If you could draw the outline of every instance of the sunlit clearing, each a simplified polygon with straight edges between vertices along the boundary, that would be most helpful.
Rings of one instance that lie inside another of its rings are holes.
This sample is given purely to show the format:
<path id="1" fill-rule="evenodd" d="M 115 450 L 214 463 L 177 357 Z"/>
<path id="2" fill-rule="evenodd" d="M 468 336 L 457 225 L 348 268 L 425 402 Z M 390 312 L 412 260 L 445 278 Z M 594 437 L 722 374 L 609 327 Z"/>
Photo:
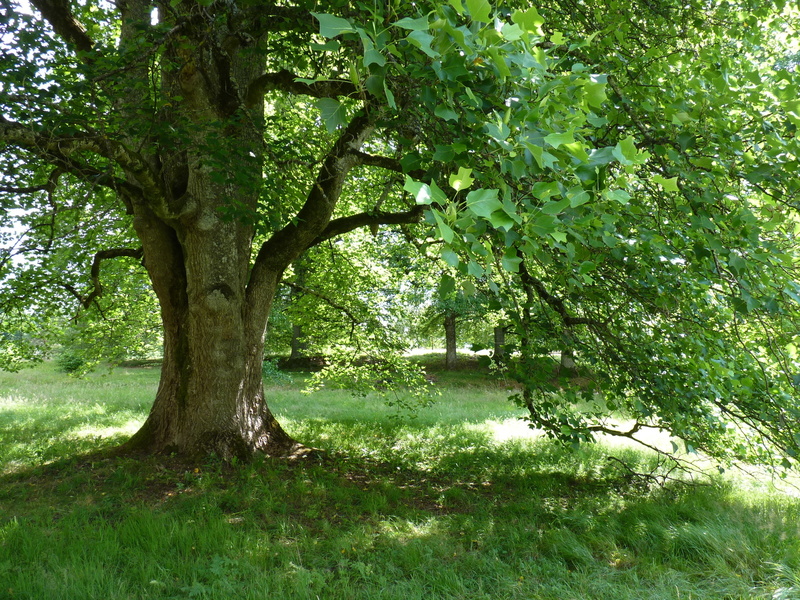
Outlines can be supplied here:
<path id="1" fill-rule="evenodd" d="M 531 428 L 527 422 L 522 419 L 516 418 L 508 418 L 501 420 L 490 419 L 478 424 L 468 426 L 468 428 L 483 431 L 488 431 L 496 443 L 502 443 L 514 439 L 536 439 L 542 436 L 542 432 Z"/>

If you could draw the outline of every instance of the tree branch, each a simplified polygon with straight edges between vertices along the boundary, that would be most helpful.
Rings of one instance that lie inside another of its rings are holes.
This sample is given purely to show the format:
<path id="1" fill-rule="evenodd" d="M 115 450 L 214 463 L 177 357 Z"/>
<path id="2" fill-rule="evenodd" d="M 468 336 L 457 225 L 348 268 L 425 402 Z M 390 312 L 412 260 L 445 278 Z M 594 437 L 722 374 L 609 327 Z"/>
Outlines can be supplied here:
<path id="1" fill-rule="evenodd" d="M 147 197 L 153 199 L 165 198 L 165 195 L 157 176 L 151 170 L 143 158 L 120 143 L 97 134 L 80 133 L 67 137 L 59 137 L 38 133 L 18 123 L 9 121 L 0 115 L 0 142 L 26 149 L 50 163 L 64 168 L 82 179 L 117 189 L 124 186 L 128 194 L 136 188 L 91 167 L 83 166 L 79 160 L 81 154 L 87 152 L 97 154 L 114 162 L 129 174 L 131 178 L 139 184 L 139 190 Z"/>
<path id="2" fill-rule="evenodd" d="M 317 98 L 328 98 L 345 97 L 356 98 L 360 96 L 359 90 L 352 82 L 345 80 L 334 80 L 318 81 L 310 83 L 298 80 L 299 76 L 285 69 L 275 73 L 265 73 L 254 80 L 248 87 L 245 103 L 248 108 L 252 108 L 258 104 L 266 93 L 273 90 L 278 90 L 300 95 L 305 95 Z"/>
<path id="3" fill-rule="evenodd" d="M 76 297 L 85 309 L 89 308 L 94 300 L 101 296 L 103 291 L 100 281 L 100 267 L 103 260 L 111 259 L 121 257 L 129 257 L 139 259 L 143 258 L 143 249 L 116 248 L 118 249 L 100 250 L 94 256 L 90 272 L 90 276 L 93 288 L 87 296 L 82 296 L 72 285 L 62 282 L 62 286 Z"/>
<path id="4" fill-rule="evenodd" d="M 316 179 L 309 192 L 305 203 L 292 222 L 273 234 L 261 247 L 256 258 L 251 276 L 250 285 L 254 288 L 261 284 L 267 272 L 281 272 L 307 249 L 327 227 L 340 197 L 345 180 L 351 169 L 361 163 L 355 153 L 373 130 L 373 125 L 368 117 L 361 115 L 353 118 L 329 151 L 322 164 Z"/>
<path id="5" fill-rule="evenodd" d="M 601 322 L 588 318 L 572 317 L 567 310 L 563 299 L 554 296 L 547 291 L 542 281 L 530 275 L 523 261 L 520 265 L 519 271 L 522 282 L 525 286 L 533 289 L 539 297 L 561 317 L 563 323 L 568 327 L 580 325 L 602 325 Z"/>
<path id="6" fill-rule="evenodd" d="M 44 18 L 53 28 L 57 34 L 69 44 L 73 46 L 80 52 L 89 52 L 94 47 L 94 41 L 90 38 L 85 29 L 74 16 L 70 8 L 68 0 L 31 0 L 31 4 L 41 13 Z"/>
<path id="7" fill-rule="evenodd" d="M 364 320 L 358 318 L 346 307 L 338 303 L 329 297 L 319 292 L 286 280 L 281 280 L 281 284 L 285 285 L 297 291 L 319 298 L 335 309 L 340 311 L 346 315 L 350 319 L 352 323 L 357 324 L 365 322 Z"/>
<path id="8" fill-rule="evenodd" d="M 391 212 L 377 211 L 369 213 L 360 213 L 332 220 L 319 236 L 312 242 L 311 246 L 317 245 L 327 240 L 344 234 L 361 227 L 369 226 L 413 224 L 421 221 L 425 207 L 420 205 L 404 212 Z"/>

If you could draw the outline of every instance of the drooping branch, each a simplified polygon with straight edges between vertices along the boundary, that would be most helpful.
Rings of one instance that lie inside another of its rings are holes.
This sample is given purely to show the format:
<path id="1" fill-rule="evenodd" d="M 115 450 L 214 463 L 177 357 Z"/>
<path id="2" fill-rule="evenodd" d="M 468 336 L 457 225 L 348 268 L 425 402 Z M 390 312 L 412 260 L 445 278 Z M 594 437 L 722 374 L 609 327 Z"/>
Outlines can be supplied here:
<path id="1" fill-rule="evenodd" d="M 311 289 L 286 280 L 282 280 L 281 284 L 285 285 L 295 290 L 318 298 L 322 300 L 333 308 L 345 314 L 353 324 L 359 324 L 365 322 L 364 319 L 360 319 L 353 314 L 348 308 L 332 299 L 326 295 Z"/>
<path id="2" fill-rule="evenodd" d="M 73 46 L 80 52 L 89 52 L 94 47 L 94 41 L 90 38 L 85 29 L 73 14 L 69 5 L 69 0 L 31 0 L 31 4 L 37 9 L 60 37 Z"/>
<path id="3" fill-rule="evenodd" d="M 318 98 L 327 98 L 348 97 L 355 98 L 360 96 L 360 91 L 352 82 L 345 80 L 331 80 L 308 82 L 303 80 L 293 73 L 285 69 L 274 73 L 266 73 L 258 77 L 249 85 L 246 95 L 245 103 L 248 108 L 253 108 L 261 101 L 267 92 L 275 90 Z"/>
<path id="4" fill-rule="evenodd" d="M 78 292 L 72 284 L 62 283 L 62 287 L 74 295 L 85 309 L 88 309 L 95 300 L 102 295 L 103 290 L 100 280 L 100 268 L 103 260 L 124 257 L 128 257 L 141 259 L 143 255 L 143 249 L 116 248 L 112 249 L 99 251 L 95 254 L 90 271 L 90 276 L 92 284 L 92 289 L 87 296 Z"/>
<path id="5" fill-rule="evenodd" d="M 519 267 L 520 278 L 524 286 L 533 289 L 540 298 L 558 314 L 564 324 L 568 327 L 583 325 L 602 325 L 602 323 L 596 320 L 587 318 L 575 317 L 570 315 L 565 305 L 564 300 L 549 293 L 542 281 L 532 276 L 527 269 L 523 260 Z"/>

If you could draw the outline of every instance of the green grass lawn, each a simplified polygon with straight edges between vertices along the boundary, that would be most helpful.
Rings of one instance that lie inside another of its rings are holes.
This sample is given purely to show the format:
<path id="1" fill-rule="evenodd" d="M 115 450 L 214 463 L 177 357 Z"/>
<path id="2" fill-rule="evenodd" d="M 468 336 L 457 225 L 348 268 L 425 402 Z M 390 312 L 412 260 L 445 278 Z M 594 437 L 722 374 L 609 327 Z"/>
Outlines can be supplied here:
<path id="1" fill-rule="evenodd" d="M 170 457 L 109 459 L 96 452 L 124 440 L 144 419 L 157 384 L 157 368 L 122 369 L 81 380 L 70 378 L 45 365 L 17 374 L 0 374 L 0 598 L 51 599 L 441 599 L 781 599 L 800 598 L 800 499 L 771 491 L 768 482 L 713 479 L 708 485 L 652 487 L 627 472 L 601 448 L 566 449 L 529 435 L 516 419 L 520 412 L 506 401 L 505 384 L 469 373 L 439 377 L 442 397 L 410 419 L 374 398 L 355 398 L 341 390 L 302 395 L 292 386 L 269 388 L 270 403 L 289 432 L 307 444 L 327 451 L 324 460 L 226 465 L 213 461 L 189 464 Z M 615 453 L 644 471 L 652 467 L 655 457 L 619 448 Z"/>

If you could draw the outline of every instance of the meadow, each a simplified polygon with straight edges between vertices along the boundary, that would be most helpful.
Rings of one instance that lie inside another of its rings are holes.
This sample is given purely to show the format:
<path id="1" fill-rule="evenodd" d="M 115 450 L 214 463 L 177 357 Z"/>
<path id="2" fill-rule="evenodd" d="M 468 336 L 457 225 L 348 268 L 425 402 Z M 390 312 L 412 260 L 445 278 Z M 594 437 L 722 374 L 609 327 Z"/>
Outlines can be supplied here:
<path id="1" fill-rule="evenodd" d="M 442 394 L 413 418 L 375 398 L 356 397 L 339 389 L 301 395 L 299 381 L 268 382 L 269 402 L 288 431 L 307 444 L 326 451 L 320 459 L 292 461 L 259 460 L 249 464 L 227 464 L 211 459 L 193 464 L 174 457 L 112 458 L 103 453 L 135 431 L 148 411 L 158 381 L 158 368 L 121 368 L 76 380 L 46 364 L 16 374 L 0 373 L 0 598 L 65 600 L 224 599 L 554 599 L 800 599 L 800 498 L 775 489 L 768 479 L 755 480 L 730 473 L 659 485 L 628 470 L 621 461 L 644 473 L 653 470 L 657 457 L 628 447 L 567 448 L 530 434 L 507 399 L 506 383 L 472 372 L 440 375 L 436 384 Z"/>

